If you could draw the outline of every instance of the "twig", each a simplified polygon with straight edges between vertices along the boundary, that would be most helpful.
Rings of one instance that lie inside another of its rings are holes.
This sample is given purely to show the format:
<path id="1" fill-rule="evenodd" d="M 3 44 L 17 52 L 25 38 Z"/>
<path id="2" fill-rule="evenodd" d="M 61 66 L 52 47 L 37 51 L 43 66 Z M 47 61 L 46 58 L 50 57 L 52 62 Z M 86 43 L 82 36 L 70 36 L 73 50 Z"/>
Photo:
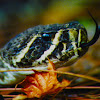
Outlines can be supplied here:
<path id="1" fill-rule="evenodd" d="M 87 79 L 98 82 L 100 83 L 100 79 L 95 78 L 90 76 L 78 74 L 73 73 L 69 72 L 63 72 L 59 71 L 45 70 L 39 70 L 35 69 L 37 71 L 50 72 L 55 72 L 56 73 L 69 75 L 83 78 Z M 17 70 L 13 69 L 15 70 L 0 70 L 0 72 L 6 72 L 19 71 L 32 71 L 33 69 L 15 69 Z"/>
<path id="2" fill-rule="evenodd" d="M 100 86 L 75 86 L 73 87 L 67 87 L 64 89 L 100 89 Z"/>
<path id="3" fill-rule="evenodd" d="M 67 87 L 64 89 L 100 89 L 100 86 L 75 86 L 73 87 Z M 15 88 L 0 88 L 0 92 L 7 91 L 14 91 L 15 89 Z M 16 88 L 16 92 L 17 91 L 19 91 L 19 92 L 23 90 L 20 88 Z"/>
<path id="4" fill-rule="evenodd" d="M 0 92 L 7 91 L 15 91 L 15 88 L 0 88 Z M 21 91 L 23 89 L 19 88 L 16 88 L 16 91 Z"/>
<path id="5" fill-rule="evenodd" d="M 3 95 L 3 97 L 16 97 L 18 95 Z"/>

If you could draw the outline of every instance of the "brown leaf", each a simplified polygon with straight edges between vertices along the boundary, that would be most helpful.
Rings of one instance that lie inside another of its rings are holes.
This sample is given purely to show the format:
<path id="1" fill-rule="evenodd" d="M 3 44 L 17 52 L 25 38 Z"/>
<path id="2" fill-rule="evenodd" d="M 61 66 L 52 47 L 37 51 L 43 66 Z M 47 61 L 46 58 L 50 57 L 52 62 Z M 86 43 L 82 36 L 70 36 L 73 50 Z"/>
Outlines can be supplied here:
<path id="1" fill-rule="evenodd" d="M 48 94 L 49 96 L 49 94 L 53 94 L 57 93 L 70 84 L 71 83 L 67 80 L 63 79 L 62 83 L 61 81 L 60 83 L 57 79 L 57 73 L 53 72 L 55 67 L 54 63 L 49 60 L 48 69 L 49 70 L 51 71 L 47 72 L 39 72 L 35 71 L 35 74 L 34 74 L 27 76 L 26 76 L 25 80 L 20 84 L 24 87 L 23 88 L 22 90 L 26 93 L 28 98 L 35 98 L 33 97 L 41 98 L 39 97 L 44 96 Z"/>

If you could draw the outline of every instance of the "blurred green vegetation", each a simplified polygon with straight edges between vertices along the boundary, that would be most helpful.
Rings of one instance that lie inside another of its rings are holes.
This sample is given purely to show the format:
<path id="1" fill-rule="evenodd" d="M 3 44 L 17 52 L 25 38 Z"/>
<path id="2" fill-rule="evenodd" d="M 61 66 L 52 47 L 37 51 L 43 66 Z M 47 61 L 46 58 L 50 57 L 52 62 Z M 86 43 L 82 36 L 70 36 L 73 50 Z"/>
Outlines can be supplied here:
<path id="1" fill-rule="evenodd" d="M 99 15 L 100 8 L 99 3 L 100 5 L 100 1 L 98 0 L 78 0 L 0 0 L 0 47 L 1 47 L 13 37 L 17 34 L 24 31 L 26 29 L 32 27 L 36 25 L 42 24 L 46 25 L 44 24 L 61 23 L 66 23 L 73 20 L 78 20 L 83 19 L 82 23 L 83 22 L 85 21 L 87 25 L 91 26 L 92 25 L 88 24 L 86 20 L 90 19 L 89 14 L 88 16 L 87 9 L 88 9 L 97 20 L 99 23 L 100 13 Z M 90 31 L 92 32 L 90 26 Z"/>
<path id="2" fill-rule="evenodd" d="M 100 0 L 0 0 L 0 47 L 4 47 L 2 46 L 7 43 L 10 39 L 19 33 L 22 32 L 28 28 L 33 27 L 40 24 L 47 25 L 45 24 L 62 23 L 68 23 L 66 22 L 77 20 L 85 26 L 88 32 L 89 39 L 91 39 L 94 34 L 95 29 L 95 25 L 92 20 L 88 13 L 87 14 L 87 9 L 88 9 L 96 20 L 97 20 L 98 24 L 100 24 Z M 93 76 L 97 76 L 95 77 L 100 78 L 100 37 L 99 39 L 94 45 L 90 47 L 88 53 L 85 55 L 80 59 L 73 65 L 65 68 L 61 68 L 60 70 L 65 71 L 69 71 L 75 73 L 88 75 Z M 79 78 L 79 79 L 76 80 L 77 85 L 90 85 L 93 83 L 86 80 L 84 80 Z"/>

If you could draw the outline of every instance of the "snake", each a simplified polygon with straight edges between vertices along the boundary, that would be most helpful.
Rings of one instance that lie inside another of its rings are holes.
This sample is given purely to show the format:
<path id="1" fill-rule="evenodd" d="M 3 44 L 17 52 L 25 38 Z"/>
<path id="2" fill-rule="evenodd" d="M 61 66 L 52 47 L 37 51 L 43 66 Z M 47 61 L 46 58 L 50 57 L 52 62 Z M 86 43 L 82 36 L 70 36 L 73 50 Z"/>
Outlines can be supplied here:
<path id="1" fill-rule="evenodd" d="M 98 39 L 99 35 L 98 29 L 98 25 L 96 21 L 93 17 L 94 16 L 90 15 L 92 18 L 96 26 L 96 28 L 95 33 L 93 37 L 89 42 L 88 38 L 87 31 L 85 27 L 77 21 L 73 21 L 65 24 L 56 24 L 40 25 L 30 28 L 19 34 L 10 40 L 4 47 L 0 49 L 0 70 L 4 69 L 8 70 L 25 69 L 32 69 L 47 70 L 48 58 L 54 63 L 56 68 L 63 67 L 71 64 L 75 62 L 87 52 L 90 46 L 94 44 Z M 25 78 L 25 76 L 31 74 L 35 72 L 31 71 L 15 71 L 13 72 L 0 72 L 0 87 L 5 87 L 17 84 L 19 82 Z"/>

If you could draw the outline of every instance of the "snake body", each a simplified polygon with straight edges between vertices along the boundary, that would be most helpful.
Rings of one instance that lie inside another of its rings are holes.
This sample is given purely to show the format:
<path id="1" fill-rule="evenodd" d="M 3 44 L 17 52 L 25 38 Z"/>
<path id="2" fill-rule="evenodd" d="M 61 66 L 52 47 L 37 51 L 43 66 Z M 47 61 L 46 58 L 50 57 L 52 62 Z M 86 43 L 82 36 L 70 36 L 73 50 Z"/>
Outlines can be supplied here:
<path id="1" fill-rule="evenodd" d="M 28 68 L 39 69 L 47 69 L 48 58 L 55 63 L 56 67 L 60 67 L 65 66 L 69 63 L 71 63 L 75 61 L 86 53 L 88 49 L 88 47 L 86 47 L 82 48 L 81 45 L 84 44 L 88 43 L 87 31 L 86 30 L 83 25 L 76 21 L 75 21 L 64 24 L 59 24 L 43 25 L 39 25 L 32 28 L 30 28 L 23 32 L 19 34 L 14 38 L 9 41 L 0 51 L 0 68 L 2 71 L 2 68 L 9 69 L 18 69 L 23 68 L 30 69 Z M 25 76 L 33 73 L 33 71 L 20 71 L 18 72 L 4 72 L 0 73 L 0 87 L 2 87 L 15 84 L 19 82 L 26 77 Z"/>

